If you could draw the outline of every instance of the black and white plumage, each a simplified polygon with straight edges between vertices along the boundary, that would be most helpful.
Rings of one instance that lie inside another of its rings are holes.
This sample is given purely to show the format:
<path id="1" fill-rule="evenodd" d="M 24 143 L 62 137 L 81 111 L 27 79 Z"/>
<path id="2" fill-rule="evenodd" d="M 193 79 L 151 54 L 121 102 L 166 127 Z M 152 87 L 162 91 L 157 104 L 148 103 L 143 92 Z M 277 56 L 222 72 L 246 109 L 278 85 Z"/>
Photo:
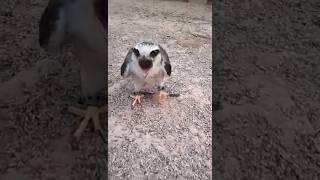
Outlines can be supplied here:
<path id="1" fill-rule="evenodd" d="M 82 94 L 82 98 L 86 104 L 94 105 L 98 103 L 98 98 L 100 93 L 106 86 L 106 76 L 105 71 L 107 60 L 107 43 L 106 39 L 107 17 L 107 0 L 50 0 L 40 19 L 39 28 L 39 45 L 50 52 L 56 52 L 67 42 L 71 42 L 75 50 L 76 57 L 80 62 L 81 88 Z M 92 112 L 97 113 L 103 111 L 102 109 L 90 107 L 88 110 L 90 109 L 91 115 L 85 115 L 85 119 L 89 119 L 91 118 L 96 121 L 97 117 L 93 118 Z M 84 129 L 85 125 L 82 124 L 74 135 L 79 137 Z M 86 110 L 85 114 L 89 114 Z"/>
<path id="2" fill-rule="evenodd" d="M 159 45 L 149 42 L 141 42 L 134 47 L 130 49 L 125 58 L 124 62 L 121 67 L 121 76 L 127 78 L 131 78 L 134 85 L 134 93 L 137 94 L 142 91 L 148 91 L 154 87 L 158 87 L 161 91 L 160 92 L 160 96 L 167 95 L 169 94 L 163 92 L 164 88 L 164 84 L 171 75 L 171 64 L 167 52 L 163 49 L 161 45 Z M 137 96 L 133 97 L 135 100 L 133 106 L 138 98 L 139 103 L 142 96 Z"/>

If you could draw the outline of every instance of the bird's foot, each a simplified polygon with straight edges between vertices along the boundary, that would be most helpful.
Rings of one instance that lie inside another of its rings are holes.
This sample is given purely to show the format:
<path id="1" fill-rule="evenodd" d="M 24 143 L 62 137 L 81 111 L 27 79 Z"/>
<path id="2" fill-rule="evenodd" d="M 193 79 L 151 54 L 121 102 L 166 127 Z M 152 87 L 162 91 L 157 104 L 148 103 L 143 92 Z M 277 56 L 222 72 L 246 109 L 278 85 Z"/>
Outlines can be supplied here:
<path id="1" fill-rule="evenodd" d="M 161 103 L 163 99 L 169 96 L 169 93 L 165 92 L 164 90 L 160 90 L 158 95 L 158 99 L 160 103 Z"/>
<path id="2" fill-rule="evenodd" d="M 140 103 L 141 103 L 141 98 L 145 96 L 143 95 L 131 95 L 130 97 L 134 99 L 133 103 L 132 104 L 133 107 L 137 102 Z"/>
<path id="3" fill-rule="evenodd" d="M 102 128 L 101 128 L 99 115 L 102 113 L 105 113 L 107 110 L 106 106 L 100 107 L 100 108 L 92 106 L 88 106 L 86 110 L 82 110 L 78 108 L 73 107 L 69 107 L 68 111 L 79 116 L 84 117 L 78 128 L 74 134 L 74 137 L 78 140 L 87 126 L 90 120 L 92 120 L 94 126 L 94 130 L 99 132 L 100 136 L 102 137 L 103 141 L 107 141 L 106 140 L 103 134 Z"/>

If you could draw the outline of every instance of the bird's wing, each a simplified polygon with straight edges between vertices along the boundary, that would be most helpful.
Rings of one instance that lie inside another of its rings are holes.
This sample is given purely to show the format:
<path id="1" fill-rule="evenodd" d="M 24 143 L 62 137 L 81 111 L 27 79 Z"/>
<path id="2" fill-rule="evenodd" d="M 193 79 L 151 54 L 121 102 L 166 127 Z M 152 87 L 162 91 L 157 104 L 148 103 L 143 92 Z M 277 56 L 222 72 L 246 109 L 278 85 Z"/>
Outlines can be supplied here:
<path id="1" fill-rule="evenodd" d="M 168 76 L 170 76 L 172 71 L 171 68 L 171 64 L 167 53 L 159 44 L 159 48 L 161 55 L 161 59 L 162 57 L 161 61 L 164 63 L 162 63 L 164 66 L 164 68 Z"/>
<path id="2" fill-rule="evenodd" d="M 131 62 L 132 52 L 133 54 L 133 49 L 131 48 L 127 54 L 123 63 L 121 67 L 121 76 L 127 77 L 129 74 L 129 63 Z"/>
<path id="3" fill-rule="evenodd" d="M 95 14 L 97 16 L 99 20 L 102 24 L 105 29 L 107 29 L 107 19 L 108 21 L 107 12 L 107 0 L 94 0 L 94 4 Z"/>
<path id="4" fill-rule="evenodd" d="M 39 25 L 39 42 L 41 47 L 48 48 L 49 50 L 53 50 L 61 45 L 62 42 L 64 38 L 66 30 L 66 21 L 64 9 L 63 9 L 65 1 L 61 0 L 50 0 L 47 7 L 46 8 L 41 17 Z"/>

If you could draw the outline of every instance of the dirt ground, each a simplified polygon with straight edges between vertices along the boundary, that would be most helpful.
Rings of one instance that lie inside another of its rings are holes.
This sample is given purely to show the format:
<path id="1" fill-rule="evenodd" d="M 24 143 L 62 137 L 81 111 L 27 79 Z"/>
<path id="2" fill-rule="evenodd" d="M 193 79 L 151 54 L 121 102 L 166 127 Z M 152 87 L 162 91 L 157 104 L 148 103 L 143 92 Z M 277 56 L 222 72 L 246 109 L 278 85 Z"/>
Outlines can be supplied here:
<path id="1" fill-rule="evenodd" d="M 211 119 L 212 115 L 212 106 L 211 102 L 212 96 L 212 19 L 212 5 L 201 5 L 172 1 L 158 1 L 140 0 L 133 3 L 129 0 L 113 0 L 109 2 L 108 16 L 108 55 L 108 154 L 109 158 L 108 171 L 110 179 L 212 179 Z M 132 101 L 129 97 L 134 87 L 128 80 L 121 78 L 119 69 L 129 48 L 141 41 L 150 41 L 161 44 L 168 52 L 173 68 L 172 76 L 167 84 L 171 93 L 181 93 L 180 97 L 167 99 L 163 104 L 159 104 L 150 97 L 146 97 L 141 104 L 131 109 L 130 105 Z"/>
<path id="2" fill-rule="evenodd" d="M 148 1 L 140 0 L 135 3 L 127 0 L 109 1 L 109 18 L 108 111 L 108 120 L 103 126 L 109 130 L 108 140 L 109 162 L 106 161 L 106 148 L 97 135 L 87 130 L 81 141 L 78 150 L 72 150 L 70 143 L 70 137 L 79 123 L 79 119 L 66 111 L 67 106 L 76 102 L 80 93 L 78 63 L 68 48 L 58 57 L 49 57 L 38 47 L 37 38 L 39 17 L 47 2 L 38 0 L 1 0 L 0 5 L 0 83 L 0 179 L 106 179 L 109 172 L 109 179 L 141 179 L 147 177 L 146 179 L 230 179 L 319 179 L 320 175 L 319 164 L 320 160 L 319 133 L 320 124 L 319 85 L 320 68 L 319 55 L 320 42 L 319 35 L 319 4 L 316 0 L 302 1 L 269 0 L 257 1 L 241 0 L 217 1 L 213 7 L 213 25 L 214 41 L 211 36 L 211 6 L 192 5 L 181 2 L 165 1 Z M 168 84 L 172 91 L 182 94 L 177 98 L 171 98 L 163 105 L 157 104 L 150 99 L 144 99 L 143 104 L 131 109 L 129 95 L 132 87 L 120 77 L 119 69 L 128 48 L 140 40 L 152 40 L 161 44 L 167 49 L 173 65 L 173 74 Z M 211 143 L 214 147 L 213 167 L 211 167 Z M 211 126 L 211 112 L 213 108 L 214 120 Z M 214 67 L 211 63 L 212 52 L 214 56 Z M 212 107 L 211 102 L 212 90 L 214 102 Z M 211 52 L 212 42 L 215 50 Z M 214 75 L 210 74 L 213 67 Z"/>
<path id="3" fill-rule="evenodd" d="M 265 0 L 261 1 L 239 0 L 217 1 L 213 8 L 214 51 L 213 97 L 215 102 L 220 101 L 223 107 L 215 112 L 213 125 L 214 133 L 213 143 L 214 147 L 214 179 L 255 179 L 259 180 L 276 179 L 320 179 L 320 173 L 320 148 L 320 139 L 319 135 L 320 121 L 320 103 L 319 99 L 320 71 L 320 40 L 319 35 L 320 29 L 320 4 L 317 0 L 305 1 Z"/>
<path id="4" fill-rule="evenodd" d="M 212 67 L 211 58 L 212 36 L 211 6 L 192 5 L 181 2 L 153 1 L 140 0 L 134 3 L 130 1 L 109 1 L 109 25 L 108 104 L 108 120 L 102 122 L 106 130 L 109 124 L 108 149 L 97 134 L 87 130 L 82 137 L 78 149 L 72 149 L 71 138 L 81 119 L 65 111 L 68 106 L 77 103 L 80 92 L 79 64 L 69 46 L 58 56 L 49 56 L 38 46 L 38 20 L 48 1 L 32 0 L 28 1 L 16 0 L 7 0 L 0 3 L 0 37 L 1 41 L 0 56 L 0 107 L 0 179 L 51 179 L 125 179 L 212 179 L 211 167 L 211 115 Z M 181 93 L 181 97 L 168 99 L 163 105 L 159 105 L 150 98 L 144 99 L 143 104 L 133 109 L 129 108 L 132 100 L 128 97 L 132 88 L 120 76 L 120 67 L 128 48 L 142 40 L 151 40 L 161 44 L 167 49 L 173 65 L 173 73 L 168 85 L 172 92 Z M 110 151 L 108 164 L 106 150 Z"/>
<path id="5" fill-rule="evenodd" d="M 87 130 L 81 139 L 78 150 L 71 148 L 71 138 L 81 119 L 67 112 L 67 106 L 77 104 L 80 93 L 79 63 L 67 46 L 60 56 L 50 57 L 38 46 L 38 23 L 41 15 L 48 1 L 34 0 L 27 1 L 21 0 L 6 0 L 0 2 L 0 37 L 1 41 L 0 56 L 0 83 L 0 104 L 1 108 L 0 117 L 0 180 L 22 179 L 26 180 L 31 179 L 51 180 L 56 179 L 99 179 L 97 178 L 107 179 L 107 148 L 98 135 Z M 104 127 L 108 126 L 105 120 Z"/>

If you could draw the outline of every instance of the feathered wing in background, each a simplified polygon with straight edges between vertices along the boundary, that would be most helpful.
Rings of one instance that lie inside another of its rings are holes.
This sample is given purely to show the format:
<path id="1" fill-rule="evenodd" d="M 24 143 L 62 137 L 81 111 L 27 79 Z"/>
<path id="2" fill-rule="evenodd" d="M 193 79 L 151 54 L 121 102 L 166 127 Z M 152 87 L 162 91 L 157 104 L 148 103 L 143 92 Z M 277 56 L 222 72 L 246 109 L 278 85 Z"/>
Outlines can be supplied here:
<path id="1" fill-rule="evenodd" d="M 102 131 L 99 121 L 99 114 L 106 111 L 105 107 L 100 108 L 93 106 L 98 104 L 99 93 L 105 88 L 106 81 L 105 66 L 107 62 L 107 43 L 105 37 L 107 25 L 107 4 L 106 0 L 50 0 L 40 19 L 39 30 L 39 42 L 41 46 L 50 52 L 56 53 L 67 39 L 70 40 L 75 48 L 75 53 L 80 62 L 81 85 L 82 97 L 85 103 L 89 106 L 86 111 L 71 107 L 69 109 L 73 112 L 84 117 L 84 118 L 74 135 L 78 140 L 91 118 L 97 131 L 102 132 Z"/>

